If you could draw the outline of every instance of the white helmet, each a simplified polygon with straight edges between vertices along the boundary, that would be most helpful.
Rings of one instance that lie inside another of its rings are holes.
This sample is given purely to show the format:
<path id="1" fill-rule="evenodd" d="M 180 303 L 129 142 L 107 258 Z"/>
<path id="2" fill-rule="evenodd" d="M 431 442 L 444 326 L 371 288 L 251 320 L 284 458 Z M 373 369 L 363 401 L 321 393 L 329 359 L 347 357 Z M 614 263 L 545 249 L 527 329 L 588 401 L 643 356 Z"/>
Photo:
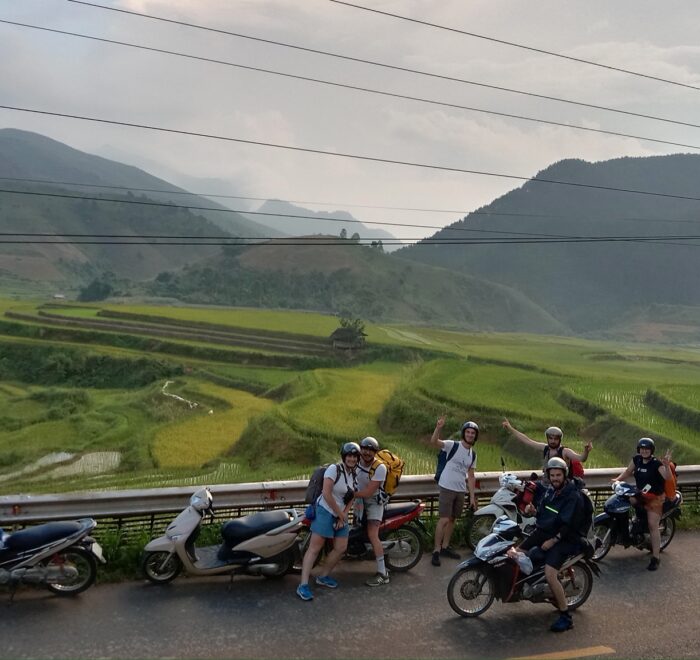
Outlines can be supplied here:
<path id="1" fill-rule="evenodd" d="M 545 437 L 559 437 L 560 439 L 564 436 L 560 427 L 554 426 L 549 426 L 545 431 Z"/>

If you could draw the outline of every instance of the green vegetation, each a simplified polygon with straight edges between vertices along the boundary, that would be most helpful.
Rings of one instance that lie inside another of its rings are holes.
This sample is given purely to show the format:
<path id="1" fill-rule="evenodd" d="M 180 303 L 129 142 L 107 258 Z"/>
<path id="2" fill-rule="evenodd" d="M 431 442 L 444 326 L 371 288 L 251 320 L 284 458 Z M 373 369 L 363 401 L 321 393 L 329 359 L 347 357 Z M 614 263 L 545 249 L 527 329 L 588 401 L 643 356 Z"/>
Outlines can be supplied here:
<path id="1" fill-rule="evenodd" d="M 700 355 L 697 350 L 509 334 L 473 334 L 429 328 L 367 324 L 368 347 L 353 350 L 352 358 L 331 348 L 327 338 L 338 325 L 338 318 L 295 312 L 257 312 L 252 310 L 113 305 L 51 305 L 0 300 L 0 312 L 22 315 L 0 320 L 0 493 L 188 485 L 303 478 L 316 464 L 336 459 L 340 443 L 372 434 L 407 461 L 407 473 L 424 474 L 434 470 L 435 451 L 427 445 L 437 415 L 448 414 L 447 433 L 454 433 L 465 418 L 479 422 L 478 469 L 499 470 L 501 456 L 512 469 L 537 467 L 540 457 L 507 435 L 500 425 L 503 416 L 536 440 L 548 424 L 556 423 L 564 428 L 566 444 L 580 451 L 586 439 L 595 442 L 588 467 L 626 464 L 640 434 L 657 438 L 662 448 L 671 447 L 679 462 L 700 463 L 700 395 L 697 383 Z M 97 321 L 126 323 L 118 330 L 91 330 L 81 324 Z M 265 353 L 250 349 L 249 343 L 277 343 L 276 351 Z M 167 335 L 173 327 L 191 338 L 177 340 Z M 67 328 L 54 325 L 57 316 L 77 325 Z M 153 333 L 147 337 L 135 334 L 141 325 Z M 226 337 L 226 345 L 211 343 L 218 336 Z M 312 354 L 317 348 L 326 352 L 321 359 Z"/>

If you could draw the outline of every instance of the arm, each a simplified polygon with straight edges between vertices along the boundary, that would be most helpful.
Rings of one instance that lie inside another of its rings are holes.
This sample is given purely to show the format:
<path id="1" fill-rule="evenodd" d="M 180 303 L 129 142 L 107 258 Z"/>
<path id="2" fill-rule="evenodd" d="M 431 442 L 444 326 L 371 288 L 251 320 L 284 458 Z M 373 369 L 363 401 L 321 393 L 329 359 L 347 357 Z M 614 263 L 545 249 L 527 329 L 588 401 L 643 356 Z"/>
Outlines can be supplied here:
<path id="1" fill-rule="evenodd" d="M 572 450 L 573 449 L 567 448 L 564 449 L 563 454 L 564 458 L 568 458 L 570 460 L 576 460 L 582 462 L 582 463 L 586 461 L 592 449 L 592 442 L 588 441 L 584 446 L 584 450 L 580 455 Z"/>
<path id="2" fill-rule="evenodd" d="M 470 499 L 470 504 L 472 509 L 475 510 L 477 509 L 476 483 L 474 468 L 470 467 L 467 474 L 468 487 Z"/>
<path id="3" fill-rule="evenodd" d="M 446 419 L 445 415 L 441 415 L 437 420 L 435 428 L 431 437 L 430 442 L 431 446 L 442 448 L 444 445 L 444 441 L 439 438 L 441 430 L 444 426 Z"/>
<path id="4" fill-rule="evenodd" d="M 333 496 L 332 492 L 335 484 L 333 479 L 329 478 L 324 478 L 322 495 L 325 501 L 333 511 L 336 516 L 343 521 L 347 514 L 347 510 L 341 509 L 338 505 Z"/>
<path id="5" fill-rule="evenodd" d="M 379 481 L 371 480 L 368 485 L 364 490 L 355 493 L 355 498 L 370 498 L 376 493 L 380 486 L 383 481 Z"/>
<path id="6" fill-rule="evenodd" d="M 631 460 L 626 469 L 616 478 L 611 481 L 626 481 L 633 474 L 634 470 L 634 464 Z"/>
<path id="7" fill-rule="evenodd" d="M 546 443 L 538 442 L 534 441 L 523 433 L 519 431 L 512 426 L 507 418 L 503 418 L 502 427 L 509 431 L 516 439 L 529 446 L 537 449 L 542 450 L 547 446 Z"/>
<path id="8" fill-rule="evenodd" d="M 659 469 L 659 472 L 666 481 L 673 478 L 673 474 L 670 463 L 671 461 L 671 452 L 672 451 L 668 450 L 661 459 L 662 465 Z"/>

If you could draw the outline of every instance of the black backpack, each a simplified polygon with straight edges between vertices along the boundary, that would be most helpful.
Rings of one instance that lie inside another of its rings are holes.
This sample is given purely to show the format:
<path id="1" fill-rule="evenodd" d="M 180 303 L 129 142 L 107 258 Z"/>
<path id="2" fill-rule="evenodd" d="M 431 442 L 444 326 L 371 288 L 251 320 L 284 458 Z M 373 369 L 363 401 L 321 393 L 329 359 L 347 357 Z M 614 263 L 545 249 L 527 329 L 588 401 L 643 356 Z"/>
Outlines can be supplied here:
<path id="1" fill-rule="evenodd" d="M 441 450 L 438 452 L 436 470 L 434 477 L 435 482 L 439 482 L 442 473 L 446 465 L 454 456 L 459 446 L 459 441 L 455 441 L 453 446 L 449 452 L 445 452 Z M 472 448 L 471 451 L 473 457 L 472 464 L 476 461 L 476 453 Z"/>
<path id="2" fill-rule="evenodd" d="M 318 467 L 317 467 L 311 475 L 307 488 L 304 500 L 306 504 L 315 504 L 322 493 L 323 487 L 324 473 L 331 464 L 329 463 Z M 341 475 L 341 471 L 344 471 L 341 464 L 336 464 L 337 466 L 336 477 L 334 483 L 337 483 Z"/>
<path id="3" fill-rule="evenodd" d="M 579 539 L 587 540 L 593 528 L 594 512 L 594 507 L 587 489 L 585 489 L 583 482 L 578 478 L 574 478 L 573 480 L 577 487 L 578 496 L 578 501 L 572 523 L 572 528 Z"/>

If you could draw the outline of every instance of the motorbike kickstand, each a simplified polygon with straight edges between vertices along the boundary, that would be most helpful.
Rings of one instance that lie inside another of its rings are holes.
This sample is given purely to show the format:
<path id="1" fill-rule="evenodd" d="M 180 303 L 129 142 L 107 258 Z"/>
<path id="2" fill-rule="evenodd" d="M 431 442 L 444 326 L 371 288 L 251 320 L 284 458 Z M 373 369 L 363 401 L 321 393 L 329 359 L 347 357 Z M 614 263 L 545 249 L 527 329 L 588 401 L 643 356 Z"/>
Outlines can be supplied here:
<path id="1" fill-rule="evenodd" d="M 235 571 L 232 570 L 230 573 L 230 578 L 229 583 L 227 589 L 229 592 L 232 590 L 233 582 L 235 574 Z"/>

